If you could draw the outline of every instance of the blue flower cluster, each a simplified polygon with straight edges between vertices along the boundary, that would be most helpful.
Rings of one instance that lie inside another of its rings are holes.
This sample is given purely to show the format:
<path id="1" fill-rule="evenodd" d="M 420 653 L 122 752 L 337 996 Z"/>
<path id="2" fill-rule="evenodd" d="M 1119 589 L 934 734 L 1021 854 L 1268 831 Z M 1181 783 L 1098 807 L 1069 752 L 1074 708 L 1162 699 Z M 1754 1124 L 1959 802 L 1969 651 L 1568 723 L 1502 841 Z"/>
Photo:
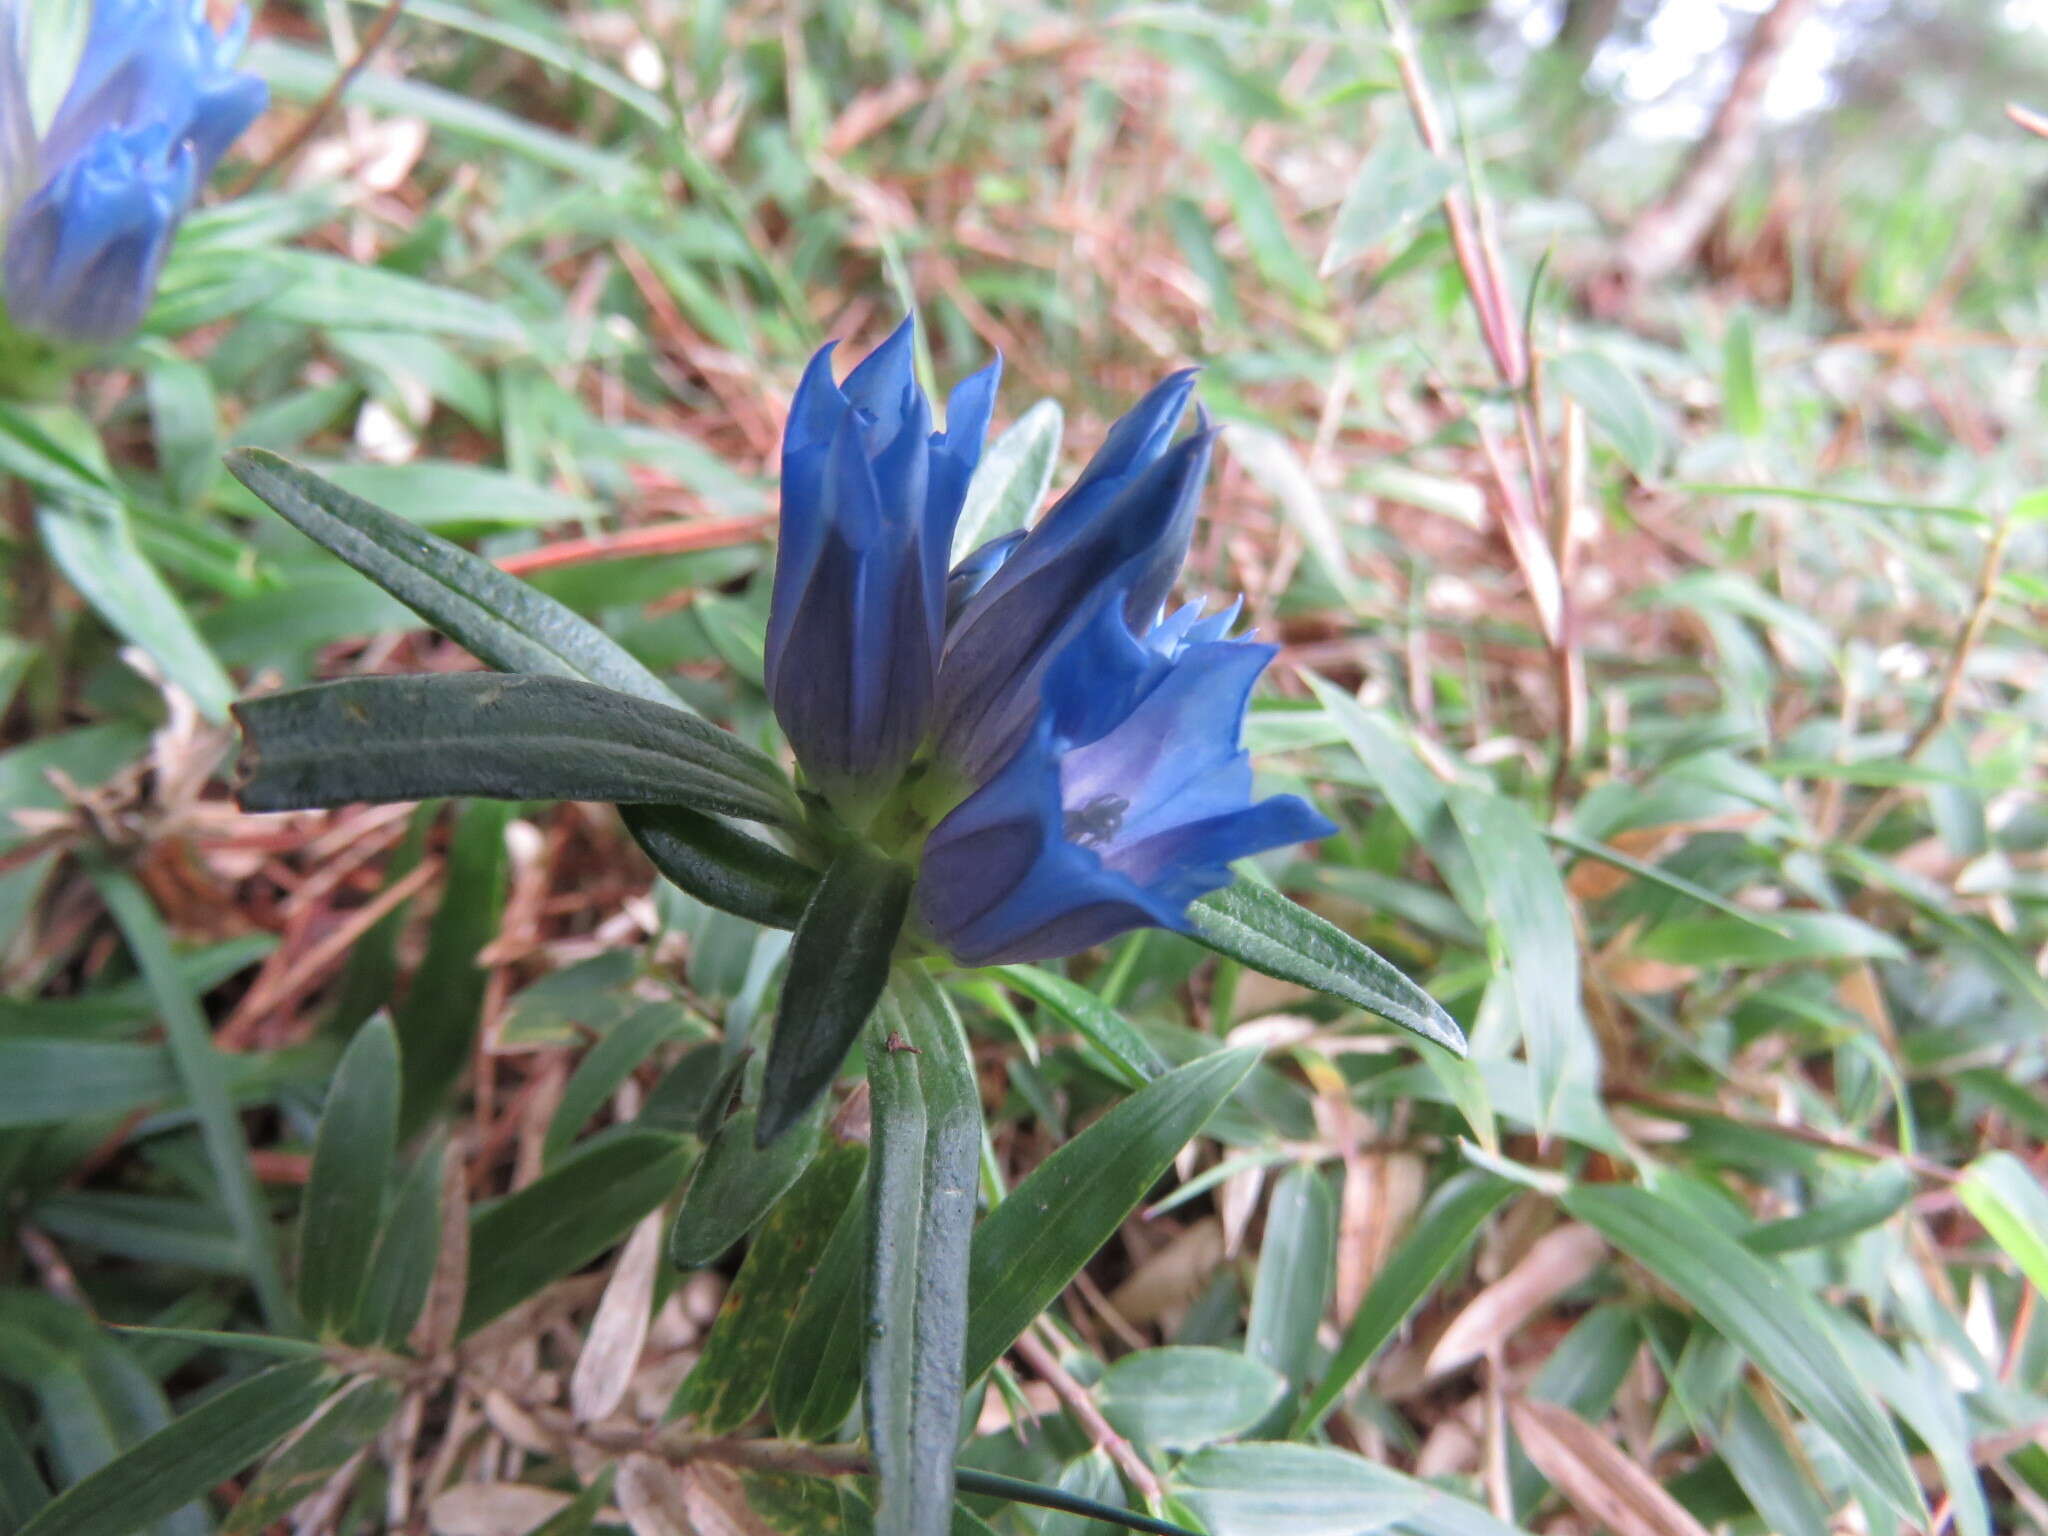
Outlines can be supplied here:
<path id="1" fill-rule="evenodd" d="M 1185 929 L 1187 903 L 1228 883 L 1233 859 L 1334 830 L 1298 796 L 1253 800 L 1251 763 L 1238 742 L 1251 691 L 1275 649 L 1228 636 L 1235 608 L 1204 618 L 1199 603 L 1166 615 L 1164 606 L 1186 556 L 1215 437 L 1204 418 L 1193 433 L 1175 438 L 1195 385 L 1192 371 L 1166 378 L 1117 423 L 1074 485 L 1028 532 L 1004 534 L 946 570 L 955 526 L 985 435 L 999 372 L 993 364 L 952 391 L 945 432 L 935 433 L 913 366 L 909 322 L 836 385 L 827 348 L 811 363 L 792 405 L 783 456 L 782 529 L 767 646 L 770 697 L 809 782 L 852 830 L 883 829 L 907 806 L 920 844 L 915 908 L 924 934 L 968 965 L 1067 955 L 1140 925 Z"/>
<path id="2" fill-rule="evenodd" d="M 29 115 L 22 11 L 17 0 L 0 0 L 0 219 L 7 233 L 0 267 L 7 320 L 18 330 L 66 343 L 101 344 L 126 336 L 144 319 L 174 233 L 221 156 L 265 106 L 266 88 L 256 76 L 231 68 L 247 33 L 248 16 L 240 10 L 225 34 L 214 30 L 203 0 L 95 0 L 78 68 L 46 132 L 38 139 Z"/>

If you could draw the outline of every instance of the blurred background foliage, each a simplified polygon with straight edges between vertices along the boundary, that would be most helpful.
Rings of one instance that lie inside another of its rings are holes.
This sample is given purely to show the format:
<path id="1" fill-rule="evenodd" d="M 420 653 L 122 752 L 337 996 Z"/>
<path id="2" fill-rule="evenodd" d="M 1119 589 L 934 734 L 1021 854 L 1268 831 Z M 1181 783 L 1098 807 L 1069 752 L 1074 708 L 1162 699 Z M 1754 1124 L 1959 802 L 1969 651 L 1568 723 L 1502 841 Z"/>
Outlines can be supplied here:
<path id="1" fill-rule="evenodd" d="M 1227 1106 L 993 1376 L 962 1463 L 1227 1533 L 1569 1531 L 2048 1530 L 2048 1114 L 2042 357 L 2048 345 L 2048 144 L 2005 110 L 2048 78 L 2048 11 L 2036 0 L 1626 0 L 1097 6 L 272 0 L 248 56 L 276 97 L 183 232 L 146 332 L 58 407 L 0 406 L 8 532 L 0 553 L 0 1530 L 183 1413 L 208 1472 L 153 1529 L 472 1532 L 858 1530 L 861 1484 L 796 1475 L 843 1467 L 850 1395 L 800 1298 L 805 1259 L 858 1179 L 858 1153 L 827 1152 L 756 1235 L 749 1260 L 670 1268 L 657 1234 L 707 1121 L 708 1071 L 771 1013 L 785 942 L 658 883 L 605 810 L 480 804 L 263 818 L 233 809 L 226 705 L 240 692 L 318 677 L 473 665 L 224 475 L 224 448 L 270 447 L 493 559 L 600 623 L 708 713 L 767 743 L 760 659 L 781 416 L 805 356 L 828 335 L 870 344 L 913 306 L 937 381 L 1005 353 L 1000 484 L 1016 505 L 1066 476 L 1142 386 L 1191 360 L 1226 435 L 1188 590 L 1247 594 L 1247 619 L 1283 647 L 1250 740 L 1275 787 L 1305 788 L 1345 831 L 1270 874 L 1420 979 L 1470 1030 L 1470 1064 L 1154 933 L 1050 972 L 995 972 L 968 985 L 993 1200 L 1127 1091 L 1089 992 L 1178 1061 L 1230 1040 L 1264 1054 Z M 772 1425 L 821 1446 L 816 1465 L 693 1456 L 692 1429 Z M 963 1521 L 1066 1534 L 1088 1519 L 976 1498 Z M 326 1213 L 375 1249 L 366 1271 L 295 1240 Z M 258 1473 L 243 1467 L 320 1404 L 322 1416 Z M 404 1137 L 376 1118 L 398 1065 Z M 856 1092 L 833 1142 L 861 1140 Z"/>

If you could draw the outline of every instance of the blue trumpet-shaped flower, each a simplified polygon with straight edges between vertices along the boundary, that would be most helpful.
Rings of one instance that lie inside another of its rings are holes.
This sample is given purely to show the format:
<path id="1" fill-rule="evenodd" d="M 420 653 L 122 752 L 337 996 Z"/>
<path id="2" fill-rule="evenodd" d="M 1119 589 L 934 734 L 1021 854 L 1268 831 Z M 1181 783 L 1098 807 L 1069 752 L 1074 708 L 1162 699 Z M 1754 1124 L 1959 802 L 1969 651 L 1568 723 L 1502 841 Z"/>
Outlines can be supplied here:
<path id="1" fill-rule="evenodd" d="M 965 964 L 1006 963 L 1070 954 L 1138 926 L 1187 929 L 1187 903 L 1230 882 L 1232 861 L 1269 848 L 1328 834 L 1335 828 L 1304 801 L 1292 795 L 1253 801 L 1251 761 L 1238 743 L 1249 695 L 1275 648 L 1225 636 L 1236 609 L 1202 619 L 1196 604 L 1141 632 L 1126 618 L 1129 588 L 1110 584 L 1088 599 L 1074 635 L 1045 671 L 1041 708 L 1008 761 L 936 827 L 925 844 L 918 886 L 918 913 L 930 935 Z"/>
<path id="2" fill-rule="evenodd" d="M 5 251 L 0 266 L 7 317 L 15 328 L 62 342 L 86 344 L 116 340 L 141 324 L 179 222 L 225 151 L 265 106 L 266 88 L 257 77 L 231 68 L 248 31 L 246 11 L 222 34 L 206 18 L 204 0 L 96 0 L 77 71 L 46 132 L 38 141 L 28 120 L 16 0 L 0 0 L 0 217 L 6 220 Z"/>
<path id="3" fill-rule="evenodd" d="M 1067 955 L 1139 925 L 1186 929 L 1189 902 L 1228 883 L 1234 859 L 1333 830 L 1297 796 L 1254 800 L 1250 760 L 1239 744 L 1245 709 L 1274 648 L 1227 637 L 1235 608 L 1204 619 L 1195 604 L 1162 619 L 1163 605 L 1185 558 L 1215 435 L 1206 422 L 1176 440 L 1195 383 L 1192 370 L 1168 377 L 1117 423 L 1076 482 L 1031 530 L 1001 535 L 946 570 L 953 533 L 992 410 L 997 364 L 961 383 L 948 402 L 947 432 L 936 433 L 912 370 L 908 323 L 835 386 L 828 347 L 814 358 L 793 400 L 783 456 L 783 521 L 766 647 L 770 699 L 811 785 L 826 794 L 845 831 L 872 836 L 894 857 L 915 858 L 917 928 L 964 963 L 984 964 Z"/>
<path id="4" fill-rule="evenodd" d="M 933 433 L 930 408 L 912 370 L 913 331 L 908 321 L 838 384 L 833 383 L 830 345 L 815 356 L 794 397 L 783 448 L 782 522 L 766 646 L 766 679 L 771 701 L 809 782 L 857 824 L 889 793 L 928 735 L 947 609 L 947 567 L 955 523 L 983 444 L 1000 370 L 1000 360 L 959 384 L 948 399 L 946 431 Z"/>

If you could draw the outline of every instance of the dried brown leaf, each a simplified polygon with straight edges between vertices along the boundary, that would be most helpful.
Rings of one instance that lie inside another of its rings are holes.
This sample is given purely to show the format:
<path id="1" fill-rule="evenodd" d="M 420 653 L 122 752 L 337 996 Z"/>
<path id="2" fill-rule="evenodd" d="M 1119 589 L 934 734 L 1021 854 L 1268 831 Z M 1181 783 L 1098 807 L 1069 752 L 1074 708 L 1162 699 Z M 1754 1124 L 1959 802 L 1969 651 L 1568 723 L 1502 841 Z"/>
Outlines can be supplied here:
<path id="1" fill-rule="evenodd" d="M 427 1298 L 408 1339 L 414 1354 L 431 1359 L 452 1347 L 457 1334 L 467 1287 L 469 1255 L 469 1216 L 465 1165 L 458 1147 L 451 1143 L 443 1152 L 441 1203 L 441 1239 Z"/>
<path id="2" fill-rule="evenodd" d="M 1596 1427 L 1558 1405 L 1525 1400 L 1510 1405 L 1510 1420 L 1521 1445 L 1534 1464 L 1581 1513 L 1620 1536 L 1707 1536 L 1706 1529 L 1671 1496 L 1653 1475 L 1633 1460 Z"/>
<path id="3" fill-rule="evenodd" d="M 598 1307 L 569 1383 L 570 1408 L 579 1421 L 588 1422 L 606 1417 L 625 1398 L 644 1347 L 652 1317 L 652 1300 L 659 1265 L 664 1213 L 658 1209 L 641 1220 L 623 1248 Z"/>
<path id="4" fill-rule="evenodd" d="M 1434 1377 L 1463 1367 L 1506 1339 L 1547 1304 L 1591 1275 L 1605 1253 L 1605 1241 L 1590 1227 L 1574 1223 L 1548 1231 L 1506 1275 L 1483 1290 L 1460 1312 L 1430 1350 L 1424 1375 Z"/>
<path id="5" fill-rule="evenodd" d="M 435 1496 L 428 1505 L 428 1525 L 435 1536 L 524 1536 L 571 1501 L 570 1496 L 557 1490 L 510 1482 L 456 1484 Z"/>

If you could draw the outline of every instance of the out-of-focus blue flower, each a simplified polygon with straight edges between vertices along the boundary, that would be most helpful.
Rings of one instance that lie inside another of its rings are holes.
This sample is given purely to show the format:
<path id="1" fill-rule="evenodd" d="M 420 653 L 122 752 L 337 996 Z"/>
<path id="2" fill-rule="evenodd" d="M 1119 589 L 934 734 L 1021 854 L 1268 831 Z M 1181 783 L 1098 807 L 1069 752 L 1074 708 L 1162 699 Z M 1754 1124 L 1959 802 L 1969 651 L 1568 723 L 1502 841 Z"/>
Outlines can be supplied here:
<path id="1" fill-rule="evenodd" d="M 266 88 L 256 76 L 232 69 L 249 27 L 243 10 L 223 34 L 206 19 L 205 0 L 96 0 L 76 73 L 48 129 L 37 142 L 28 123 L 18 0 L 0 0 L 0 215 L 7 223 L 2 288 L 8 321 L 17 329 L 64 342 L 103 343 L 121 338 L 141 324 L 178 224 L 225 151 L 265 106 Z"/>
<path id="2" fill-rule="evenodd" d="M 1117 423 L 1077 481 L 1022 540 L 1009 547 L 987 545 L 962 564 L 957 615 L 949 628 L 937 690 L 937 753 L 941 762 L 971 783 L 983 782 L 1020 747 L 1038 715 L 1049 669 L 1087 620 L 1093 595 L 1108 588 L 1121 592 L 1124 616 L 1140 630 L 1151 625 L 1185 558 L 1214 437 L 1205 427 L 1175 445 L 1172 438 L 1194 387 L 1191 369 L 1166 378 Z"/>
<path id="3" fill-rule="evenodd" d="M 769 697 L 808 780 L 856 824 L 890 791 L 928 734 L 947 605 L 947 566 L 955 524 L 985 438 L 1001 359 L 957 385 L 948 399 L 946 431 L 933 432 L 929 405 L 914 376 L 912 323 L 907 321 L 839 384 L 833 383 L 830 345 L 814 356 L 793 399 L 782 456 L 781 527 L 765 654 Z"/>
<path id="4" fill-rule="evenodd" d="M 1110 582 L 1082 601 L 1068 642 L 1044 670 L 1041 707 L 1009 760 L 938 824 L 925 843 L 917 888 L 918 913 L 927 932 L 961 962 L 980 966 L 1072 954 L 1129 929 L 1148 925 L 1185 930 L 1187 903 L 1230 882 L 1232 861 L 1269 848 L 1331 833 L 1333 826 L 1298 796 L 1252 799 L 1252 769 L 1238 741 L 1251 690 L 1275 648 L 1225 636 L 1236 608 L 1203 619 L 1194 603 L 1156 624 L 1134 627 L 1128 615 L 1132 586 Z"/>

